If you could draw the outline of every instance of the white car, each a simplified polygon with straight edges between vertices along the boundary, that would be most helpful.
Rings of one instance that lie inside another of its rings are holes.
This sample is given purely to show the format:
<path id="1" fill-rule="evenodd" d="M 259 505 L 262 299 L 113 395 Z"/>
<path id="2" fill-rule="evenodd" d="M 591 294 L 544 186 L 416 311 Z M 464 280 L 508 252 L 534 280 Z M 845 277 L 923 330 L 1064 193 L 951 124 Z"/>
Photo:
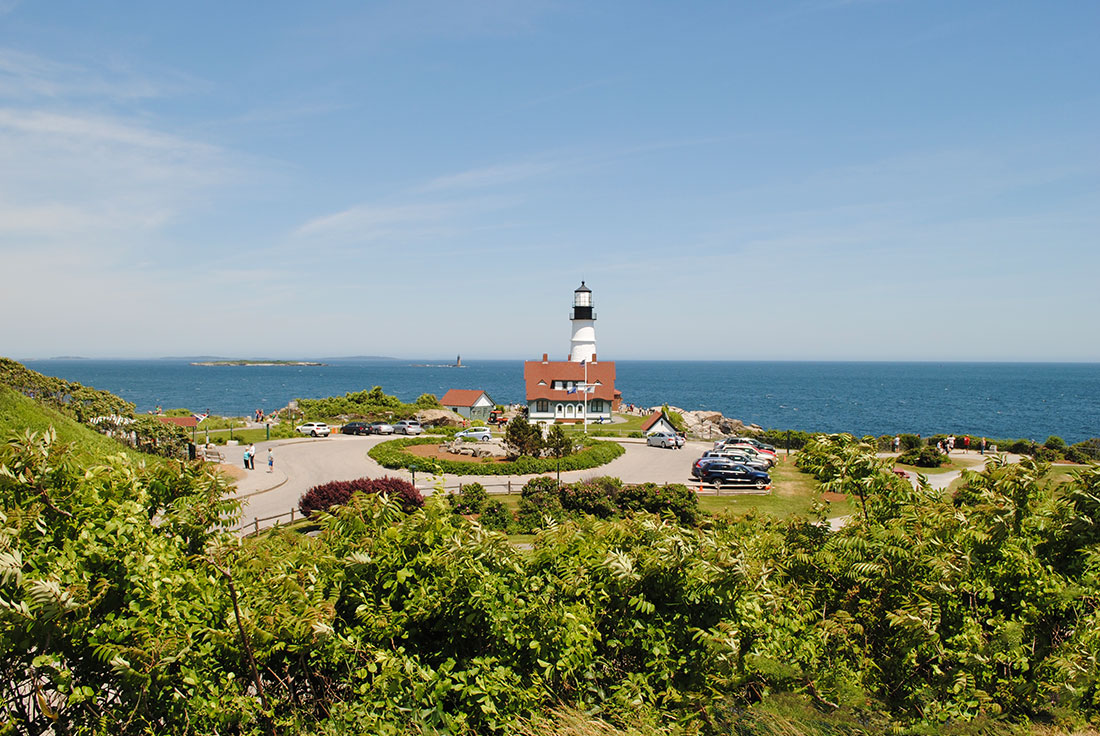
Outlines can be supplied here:
<path id="1" fill-rule="evenodd" d="M 665 432 L 657 432 L 648 436 L 647 441 L 647 445 L 652 446 L 676 449 L 683 447 L 684 443 L 684 439 L 678 435 Z"/>
<path id="2" fill-rule="evenodd" d="M 295 428 L 298 433 L 315 437 L 322 436 L 326 437 L 330 435 L 331 431 L 330 427 L 326 423 L 318 422 L 308 422 Z"/>
<path id="3" fill-rule="evenodd" d="M 492 437 L 489 429 L 485 427 L 473 427 L 459 432 L 455 434 L 455 439 L 463 440 L 461 439 L 476 441 L 489 441 Z"/>
<path id="4" fill-rule="evenodd" d="M 407 419 L 406 420 L 402 420 L 393 425 L 394 433 L 409 435 L 418 435 L 423 433 L 423 428 L 417 420 Z"/>

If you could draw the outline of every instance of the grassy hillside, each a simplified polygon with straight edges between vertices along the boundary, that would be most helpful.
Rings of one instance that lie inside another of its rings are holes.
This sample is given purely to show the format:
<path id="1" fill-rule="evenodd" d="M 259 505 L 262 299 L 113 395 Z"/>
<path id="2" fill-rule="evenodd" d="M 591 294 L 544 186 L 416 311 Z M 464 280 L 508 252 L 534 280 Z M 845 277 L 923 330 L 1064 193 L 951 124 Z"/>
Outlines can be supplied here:
<path id="1" fill-rule="evenodd" d="M 5 386 L 0 385 L 0 440 L 6 441 L 12 434 L 22 435 L 27 429 L 40 433 L 52 425 L 57 433 L 58 441 L 71 446 L 73 455 L 81 462 L 96 462 L 102 457 L 122 452 L 133 459 L 160 462 L 159 458 L 135 451 L 104 435 L 100 434 L 53 409 L 47 407 Z"/>

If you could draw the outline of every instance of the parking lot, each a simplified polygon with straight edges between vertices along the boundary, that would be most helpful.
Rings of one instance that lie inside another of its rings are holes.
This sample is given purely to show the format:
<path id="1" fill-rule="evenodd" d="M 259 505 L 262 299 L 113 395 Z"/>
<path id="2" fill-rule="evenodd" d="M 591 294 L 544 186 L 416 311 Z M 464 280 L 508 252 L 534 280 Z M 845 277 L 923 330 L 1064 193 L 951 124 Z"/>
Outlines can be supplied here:
<path id="1" fill-rule="evenodd" d="M 412 480 L 411 472 L 383 468 L 367 456 L 370 447 L 393 438 L 388 436 L 352 436 L 333 434 L 330 438 L 285 440 L 257 443 L 260 470 L 248 471 L 237 483 L 238 493 L 245 505 L 243 518 L 250 520 L 285 513 L 296 505 L 301 495 L 312 486 L 332 480 L 348 480 L 363 477 L 394 476 Z M 562 482 L 571 482 L 597 476 L 614 476 L 627 483 L 695 483 L 690 473 L 692 462 L 712 446 L 710 442 L 688 442 L 684 448 L 676 450 L 647 446 L 643 440 L 618 440 L 625 448 L 624 454 L 607 465 L 586 470 L 561 472 Z M 511 476 L 485 475 L 447 475 L 440 479 L 418 472 L 415 485 L 429 495 L 440 485 L 448 490 L 457 488 L 460 483 L 480 482 L 491 493 L 518 492 L 533 475 Z M 241 467 L 244 447 L 225 447 L 226 463 Z M 269 445 L 275 450 L 275 473 L 267 473 L 262 463 Z"/>

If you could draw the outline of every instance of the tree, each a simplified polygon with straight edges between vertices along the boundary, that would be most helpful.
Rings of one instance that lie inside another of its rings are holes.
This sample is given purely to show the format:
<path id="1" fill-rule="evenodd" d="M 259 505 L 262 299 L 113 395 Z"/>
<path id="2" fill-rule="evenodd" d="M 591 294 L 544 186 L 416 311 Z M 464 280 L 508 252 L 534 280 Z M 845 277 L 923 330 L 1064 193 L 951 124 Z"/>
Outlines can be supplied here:
<path id="1" fill-rule="evenodd" d="M 572 454 L 573 450 L 573 441 L 564 431 L 560 425 L 555 424 L 550 429 L 548 434 L 543 443 L 548 454 L 552 457 L 560 459 Z"/>
<path id="2" fill-rule="evenodd" d="M 433 394 L 429 393 L 424 393 L 419 396 L 414 404 L 419 408 L 430 409 L 437 409 L 442 408 L 437 397 Z"/>
<path id="3" fill-rule="evenodd" d="M 505 433 L 504 442 L 510 454 L 514 457 L 522 456 L 539 457 L 543 448 L 543 441 L 541 433 L 537 425 L 533 425 L 520 416 L 508 423 Z"/>

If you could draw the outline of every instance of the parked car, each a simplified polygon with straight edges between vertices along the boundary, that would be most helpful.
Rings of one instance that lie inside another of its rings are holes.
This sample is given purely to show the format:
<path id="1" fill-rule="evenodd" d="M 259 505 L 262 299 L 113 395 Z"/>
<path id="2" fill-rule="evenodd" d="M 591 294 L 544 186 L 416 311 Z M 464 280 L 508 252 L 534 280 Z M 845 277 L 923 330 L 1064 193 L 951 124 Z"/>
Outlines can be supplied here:
<path id="1" fill-rule="evenodd" d="M 696 478 L 700 477 L 704 467 L 717 463 L 732 463 L 728 459 L 716 456 L 711 456 L 706 454 L 699 458 L 692 464 L 691 475 Z"/>
<path id="2" fill-rule="evenodd" d="M 752 446 L 759 450 L 770 453 L 774 455 L 776 451 L 775 447 L 769 444 L 764 443 L 754 438 L 748 437 L 729 437 L 715 442 L 715 449 L 719 449 L 723 446 L 732 445 L 742 445 L 747 444 Z"/>
<path id="3" fill-rule="evenodd" d="M 721 450 L 738 452 L 760 461 L 766 463 L 769 468 L 776 464 L 776 460 L 774 455 L 758 449 L 751 445 L 743 444 L 739 445 L 724 445 Z"/>
<path id="4" fill-rule="evenodd" d="M 655 432 L 647 437 L 647 445 L 650 446 L 678 449 L 684 446 L 684 439 L 678 435 L 666 432 Z"/>
<path id="5" fill-rule="evenodd" d="M 698 476 L 702 481 L 718 485 L 750 485 L 762 490 L 768 487 L 771 482 L 770 476 L 765 472 L 753 469 L 741 464 L 732 463 L 728 462 L 715 462 L 704 465 L 700 470 Z"/>
<path id="6" fill-rule="evenodd" d="M 351 435 L 369 435 L 371 432 L 371 425 L 366 422 L 355 421 L 344 424 L 341 428 L 341 433 Z"/>
<path id="7" fill-rule="evenodd" d="M 732 448 L 728 449 L 711 450 L 704 453 L 703 457 L 719 457 L 727 459 L 734 463 L 742 464 L 754 469 L 763 470 L 768 470 L 771 466 L 770 462 Z"/>
<path id="8" fill-rule="evenodd" d="M 477 441 L 489 441 L 491 438 L 491 433 L 489 429 L 485 427 L 472 427 L 459 432 L 454 435 L 455 439 Z"/>
<path id="9" fill-rule="evenodd" d="M 308 422 L 295 428 L 297 432 L 315 437 L 322 436 L 326 437 L 330 435 L 331 431 L 330 427 L 326 424 L 321 422 Z"/>
<path id="10" fill-rule="evenodd" d="M 391 424 L 380 421 L 370 424 L 371 434 L 393 434 L 395 430 Z"/>
<path id="11" fill-rule="evenodd" d="M 395 433 L 409 435 L 418 435 L 423 433 L 423 428 L 417 420 L 411 419 L 405 419 L 397 422 L 393 427 Z"/>

